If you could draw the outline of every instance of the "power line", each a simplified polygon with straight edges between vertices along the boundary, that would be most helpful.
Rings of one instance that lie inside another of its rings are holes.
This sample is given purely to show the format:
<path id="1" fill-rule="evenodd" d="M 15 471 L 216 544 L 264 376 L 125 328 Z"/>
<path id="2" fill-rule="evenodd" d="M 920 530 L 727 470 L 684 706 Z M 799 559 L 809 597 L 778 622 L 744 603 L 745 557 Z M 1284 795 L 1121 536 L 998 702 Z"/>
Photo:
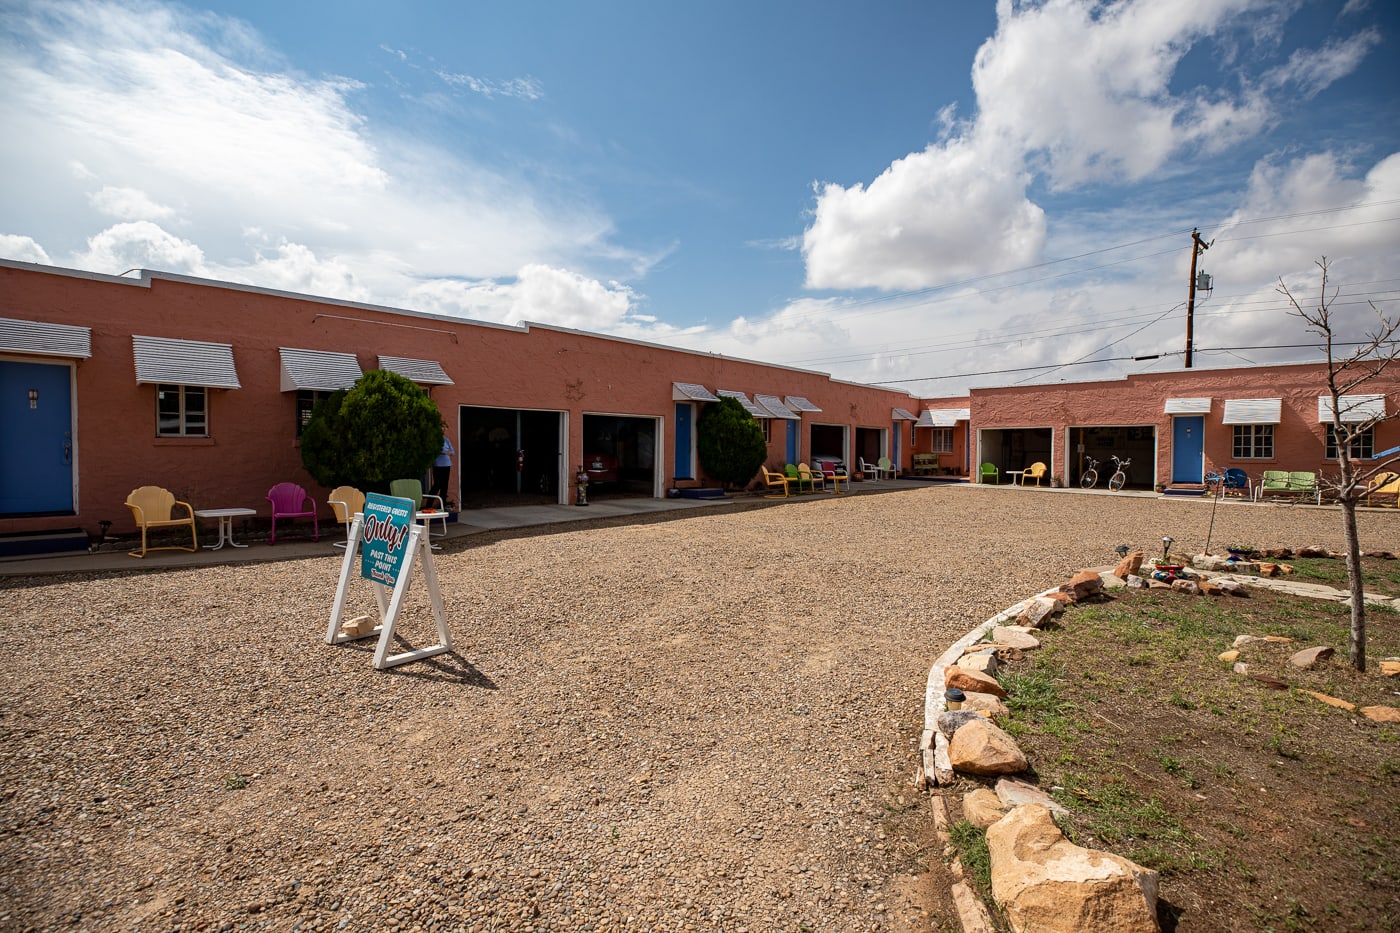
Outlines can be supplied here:
<path id="1" fill-rule="evenodd" d="M 876 386 L 892 385 L 948 379 L 1029 372 L 1039 370 L 1055 370 L 1072 366 L 1112 362 L 1133 361 L 1181 356 L 1185 351 L 1172 351 L 1150 356 L 1128 356 L 1104 358 L 1095 360 L 1083 359 L 1065 363 L 1042 364 L 1005 369 L 962 373 L 875 382 L 867 383 Z M 1303 344 L 1238 346 L 1234 347 L 1198 348 L 1196 352 L 1222 352 L 1291 349 L 1320 349 L 1316 343 Z M 1334 341 L 1332 346 L 1352 346 L 1369 345 L 1371 341 Z M 1400 340 L 1382 342 L 1381 346 L 1386 346 L 1394 349 L 1400 346 Z"/>

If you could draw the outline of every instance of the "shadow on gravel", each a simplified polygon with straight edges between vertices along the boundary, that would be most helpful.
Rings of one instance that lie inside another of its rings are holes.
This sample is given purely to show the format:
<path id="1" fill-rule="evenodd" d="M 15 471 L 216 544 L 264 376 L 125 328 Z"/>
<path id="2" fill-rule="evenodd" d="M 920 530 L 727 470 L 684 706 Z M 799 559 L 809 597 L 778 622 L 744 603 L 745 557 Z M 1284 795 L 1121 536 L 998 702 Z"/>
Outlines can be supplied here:
<path id="1" fill-rule="evenodd" d="M 491 690 L 499 689 L 493 681 L 454 650 L 406 665 L 387 669 L 382 673 L 416 679 L 457 684 Z M 367 640 L 365 644 L 347 643 L 341 647 L 368 655 L 372 655 L 377 645 L 377 640 Z M 396 634 L 395 639 L 394 653 L 416 650 L 416 646 Z"/>

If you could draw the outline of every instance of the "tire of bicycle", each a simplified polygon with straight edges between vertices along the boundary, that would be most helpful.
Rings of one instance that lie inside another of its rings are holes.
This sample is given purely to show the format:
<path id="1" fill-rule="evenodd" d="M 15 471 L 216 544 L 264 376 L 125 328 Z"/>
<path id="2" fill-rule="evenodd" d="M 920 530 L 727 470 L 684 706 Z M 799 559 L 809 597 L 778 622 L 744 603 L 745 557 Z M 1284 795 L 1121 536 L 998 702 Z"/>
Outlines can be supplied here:
<path id="1" fill-rule="evenodd" d="M 1119 491 L 1125 484 L 1126 480 L 1126 476 L 1124 472 L 1120 470 L 1111 477 L 1108 482 L 1108 486 L 1111 491 Z"/>
<path id="2" fill-rule="evenodd" d="M 1097 482 L 1097 471 L 1092 469 L 1085 472 L 1081 478 L 1081 487 L 1085 489 L 1093 488 Z"/>

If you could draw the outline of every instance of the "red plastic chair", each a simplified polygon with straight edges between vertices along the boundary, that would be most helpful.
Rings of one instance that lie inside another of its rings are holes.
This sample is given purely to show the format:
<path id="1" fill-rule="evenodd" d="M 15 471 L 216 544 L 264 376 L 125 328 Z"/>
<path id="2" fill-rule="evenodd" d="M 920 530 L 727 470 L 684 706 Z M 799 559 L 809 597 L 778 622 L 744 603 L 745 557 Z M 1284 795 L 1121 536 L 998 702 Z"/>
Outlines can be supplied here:
<path id="1" fill-rule="evenodd" d="M 310 518 L 313 523 L 313 540 L 319 540 L 319 529 L 315 502 L 306 492 L 303 487 L 291 482 L 284 482 L 276 485 L 268 491 L 267 498 L 272 505 L 272 525 L 269 544 L 276 544 L 276 524 L 278 519 Z"/>

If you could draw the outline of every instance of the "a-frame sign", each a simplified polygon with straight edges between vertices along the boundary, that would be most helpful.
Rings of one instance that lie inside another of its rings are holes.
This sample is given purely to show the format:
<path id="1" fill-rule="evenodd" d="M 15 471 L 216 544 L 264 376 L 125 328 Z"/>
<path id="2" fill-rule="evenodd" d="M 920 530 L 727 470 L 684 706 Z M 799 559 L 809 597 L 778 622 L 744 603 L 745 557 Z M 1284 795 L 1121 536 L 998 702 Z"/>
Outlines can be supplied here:
<path id="1" fill-rule="evenodd" d="M 379 640 L 373 661 L 374 668 L 381 670 L 451 651 L 453 647 L 426 527 L 415 522 L 414 500 L 368 493 L 364 511 L 354 516 L 326 636 L 327 644 L 339 644 L 378 634 Z M 411 581 L 415 563 L 422 568 L 438 632 L 439 644 L 393 655 L 388 654 L 393 638 L 395 626 Z M 357 555 L 360 559 L 360 575 L 370 581 L 378 605 L 380 625 L 341 629 L 349 588 Z"/>

